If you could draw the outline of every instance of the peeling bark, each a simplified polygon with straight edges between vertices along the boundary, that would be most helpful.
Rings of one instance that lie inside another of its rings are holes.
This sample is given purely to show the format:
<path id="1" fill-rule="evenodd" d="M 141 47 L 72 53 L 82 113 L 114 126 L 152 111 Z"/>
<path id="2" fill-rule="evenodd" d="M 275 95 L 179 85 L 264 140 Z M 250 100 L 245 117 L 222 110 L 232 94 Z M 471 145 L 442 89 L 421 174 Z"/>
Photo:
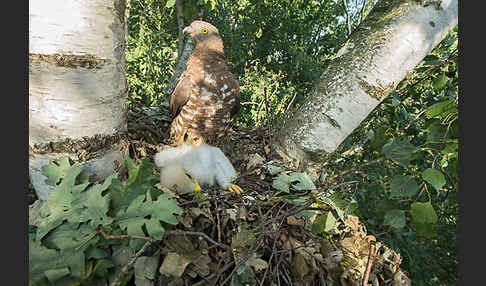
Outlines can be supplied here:
<path id="1" fill-rule="evenodd" d="M 275 140 L 275 147 L 278 153 L 291 164 L 297 165 L 303 160 L 318 162 L 324 162 L 327 158 L 342 142 L 397 85 L 458 23 L 458 0 L 443 0 L 440 7 L 421 5 L 415 1 L 401 0 L 383 0 L 378 2 L 360 26 L 356 29 L 318 80 L 305 103 L 294 113 L 281 118 L 278 122 Z"/>
<path id="2" fill-rule="evenodd" d="M 84 171 L 94 173 L 99 179 L 110 175 L 114 170 L 114 161 L 122 162 L 127 153 L 122 142 L 127 130 L 125 104 L 127 88 L 125 73 L 125 0 L 66 1 L 62 0 L 43 1 L 31 0 L 29 4 L 29 151 L 29 172 L 32 183 L 40 199 L 46 200 L 53 187 L 45 184 L 45 178 L 41 172 L 41 167 L 53 159 L 66 156 L 77 162 L 85 162 Z"/>

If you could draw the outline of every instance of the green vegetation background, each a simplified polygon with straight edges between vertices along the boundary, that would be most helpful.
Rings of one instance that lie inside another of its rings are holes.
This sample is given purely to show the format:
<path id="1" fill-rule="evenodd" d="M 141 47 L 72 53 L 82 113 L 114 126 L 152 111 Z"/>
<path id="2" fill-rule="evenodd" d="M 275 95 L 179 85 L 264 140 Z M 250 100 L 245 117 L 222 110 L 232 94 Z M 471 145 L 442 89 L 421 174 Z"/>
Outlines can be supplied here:
<path id="1" fill-rule="evenodd" d="M 369 232 L 401 254 L 404 260 L 403 265 L 415 285 L 452 285 L 457 283 L 458 243 L 458 96 L 457 27 L 399 86 L 397 90 L 378 107 L 342 145 L 327 165 L 322 173 L 330 179 L 356 180 L 360 183 L 341 192 L 342 203 L 350 212 L 358 215 L 365 223 Z M 186 25 L 199 12 L 218 28 L 223 39 L 227 58 L 241 85 L 242 107 L 236 119 L 238 123 L 247 126 L 260 126 L 269 123 L 263 103 L 266 88 L 272 116 L 294 111 L 309 93 L 312 85 L 347 38 L 346 15 L 341 1 L 301 1 L 285 0 L 245 1 L 192 0 L 184 2 L 184 14 Z M 148 0 L 129 0 L 127 12 L 127 46 L 126 59 L 130 106 L 150 106 L 159 104 L 166 99 L 165 90 L 174 70 L 177 59 L 177 24 L 174 1 Z M 348 4 L 348 15 L 351 29 L 356 28 L 372 7 L 373 1 L 358 1 Z"/>

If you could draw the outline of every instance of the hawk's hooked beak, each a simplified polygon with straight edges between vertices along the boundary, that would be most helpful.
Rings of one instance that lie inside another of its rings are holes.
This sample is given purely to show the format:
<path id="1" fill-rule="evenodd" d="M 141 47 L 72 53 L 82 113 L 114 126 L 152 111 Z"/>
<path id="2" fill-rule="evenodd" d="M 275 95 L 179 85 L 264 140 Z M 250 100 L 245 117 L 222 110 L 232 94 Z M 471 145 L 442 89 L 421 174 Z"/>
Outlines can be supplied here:
<path id="1" fill-rule="evenodd" d="M 187 26 L 183 29 L 183 33 L 189 33 L 190 29 L 191 26 L 189 26 L 191 25 Z"/>

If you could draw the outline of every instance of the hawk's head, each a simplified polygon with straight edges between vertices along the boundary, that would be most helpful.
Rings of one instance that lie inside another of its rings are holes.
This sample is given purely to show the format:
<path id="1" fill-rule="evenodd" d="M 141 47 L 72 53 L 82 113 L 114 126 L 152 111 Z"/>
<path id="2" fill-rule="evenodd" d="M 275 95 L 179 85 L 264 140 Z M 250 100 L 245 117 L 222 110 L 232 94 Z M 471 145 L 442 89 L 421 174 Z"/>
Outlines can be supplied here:
<path id="1" fill-rule="evenodd" d="M 211 41 L 211 40 L 220 39 L 219 32 L 217 28 L 211 24 L 203 21 L 197 20 L 195 20 L 188 26 L 183 29 L 183 32 L 187 33 L 198 43 L 202 42 L 203 43 Z"/>

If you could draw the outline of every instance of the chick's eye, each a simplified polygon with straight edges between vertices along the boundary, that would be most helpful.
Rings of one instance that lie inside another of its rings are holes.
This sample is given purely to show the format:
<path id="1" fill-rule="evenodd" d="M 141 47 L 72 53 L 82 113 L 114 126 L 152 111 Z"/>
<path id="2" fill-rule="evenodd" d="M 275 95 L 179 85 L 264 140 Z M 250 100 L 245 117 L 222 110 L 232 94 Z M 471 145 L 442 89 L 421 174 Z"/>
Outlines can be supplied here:
<path id="1" fill-rule="evenodd" d="M 202 32 L 203 34 L 207 34 L 208 31 L 207 28 L 202 28 Z"/>

